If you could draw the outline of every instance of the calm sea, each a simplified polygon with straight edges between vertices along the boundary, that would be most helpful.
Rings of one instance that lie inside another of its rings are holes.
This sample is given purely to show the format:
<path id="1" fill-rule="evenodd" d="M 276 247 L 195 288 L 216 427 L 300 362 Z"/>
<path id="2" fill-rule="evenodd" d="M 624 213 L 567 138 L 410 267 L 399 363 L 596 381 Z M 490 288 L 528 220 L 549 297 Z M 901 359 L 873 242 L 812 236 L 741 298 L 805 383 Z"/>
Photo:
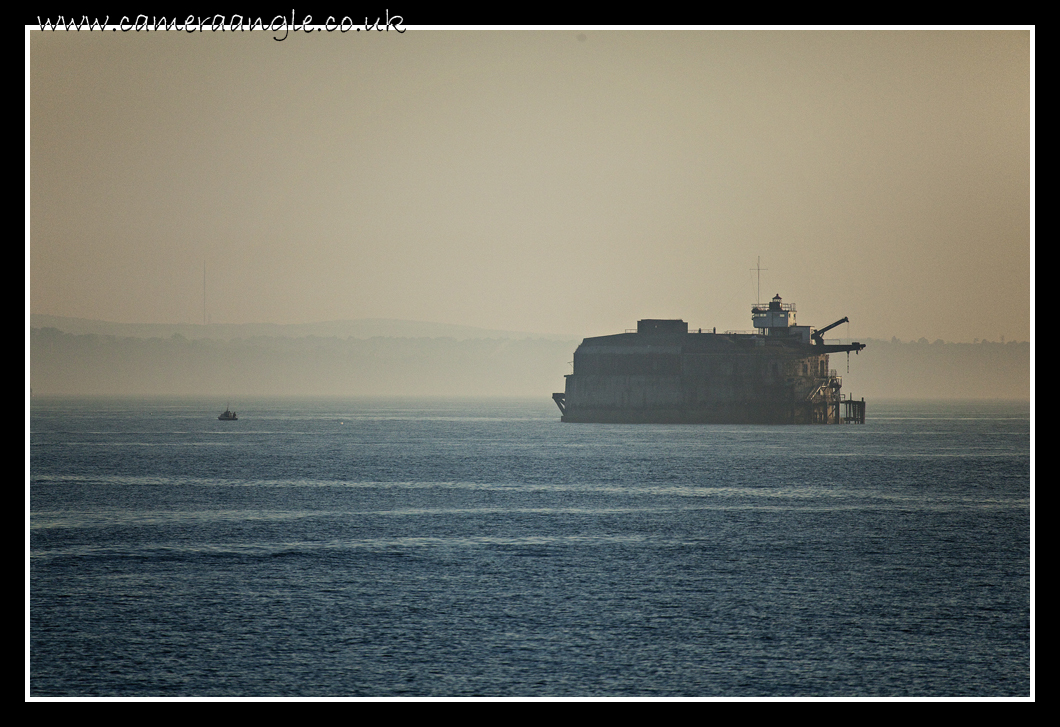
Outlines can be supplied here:
<path id="1" fill-rule="evenodd" d="M 551 400 L 251 400 L 232 403 L 239 421 L 217 421 L 225 402 L 164 399 L 37 399 L 30 404 L 30 696 L 746 696 L 1028 696 L 1031 692 L 1031 474 L 1029 406 L 1025 403 L 870 403 L 865 426 L 563 425 Z"/>

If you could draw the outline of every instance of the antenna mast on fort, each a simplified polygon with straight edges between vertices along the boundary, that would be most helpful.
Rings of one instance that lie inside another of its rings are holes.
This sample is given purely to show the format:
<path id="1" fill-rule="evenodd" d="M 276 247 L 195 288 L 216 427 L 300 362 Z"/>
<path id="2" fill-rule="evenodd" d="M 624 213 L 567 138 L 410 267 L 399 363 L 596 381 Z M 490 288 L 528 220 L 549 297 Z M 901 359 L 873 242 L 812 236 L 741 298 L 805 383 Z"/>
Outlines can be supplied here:
<path id="1" fill-rule="evenodd" d="M 757 278 L 756 301 L 756 305 L 760 304 L 761 301 L 760 296 L 760 274 L 763 269 L 760 266 L 760 256 L 758 256 L 756 268 L 752 268 L 751 271 L 757 271 Z"/>

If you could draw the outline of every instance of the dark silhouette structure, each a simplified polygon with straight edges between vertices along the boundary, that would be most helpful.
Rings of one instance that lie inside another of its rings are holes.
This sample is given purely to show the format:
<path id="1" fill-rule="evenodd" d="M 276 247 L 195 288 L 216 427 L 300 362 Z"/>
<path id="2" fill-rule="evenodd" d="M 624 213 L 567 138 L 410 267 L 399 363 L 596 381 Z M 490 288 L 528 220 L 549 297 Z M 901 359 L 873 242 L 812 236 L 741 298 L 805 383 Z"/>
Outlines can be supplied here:
<path id="1" fill-rule="evenodd" d="M 649 319 L 638 321 L 637 331 L 584 339 L 574 354 L 574 372 L 566 376 L 565 392 L 552 394 L 566 422 L 750 423 L 763 424 L 831 424 L 864 421 L 865 402 L 847 401 L 841 396 L 842 379 L 829 366 L 829 353 L 861 351 L 864 343 L 826 344 L 822 334 L 848 320 L 843 318 L 819 330 L 797 325 L 795 305 L 784 304 L 778 294 L 768 305 L 752 307 L 753 332 L 689 332 L 686 321 Z"/>

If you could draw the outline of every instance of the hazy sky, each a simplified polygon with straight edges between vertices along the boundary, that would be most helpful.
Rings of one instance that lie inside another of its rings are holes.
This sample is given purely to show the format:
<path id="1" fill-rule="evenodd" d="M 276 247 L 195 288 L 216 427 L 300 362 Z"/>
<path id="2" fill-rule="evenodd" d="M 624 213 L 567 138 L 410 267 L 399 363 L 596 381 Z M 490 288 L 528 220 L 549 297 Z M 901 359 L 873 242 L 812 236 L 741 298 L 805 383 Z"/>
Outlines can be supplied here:
<path id="1" fill-rule="evenodd" d="M 1029 31 L 654 31 L 635 30 L 456 31 L 414 30 L 384 33 L 292 33 L 281 43 L 266 33 L 30 32 L 30 311 L 124 322 L 202 322 L 204 260 L 209 321 L 294 323 L 357 318 L 398 318 L 583 336 L 620 332 L 643 318 L 683 317 L 694 327 L 749 329 L 759 255 L 763 300 L 777 293 L 798 306 L 799 323 L 821 327 L 846 314 L 852 322 L 832 333 L 838 336 L 964 341 L 1029 339 L 1031 289 L 1031 36 Z"/>

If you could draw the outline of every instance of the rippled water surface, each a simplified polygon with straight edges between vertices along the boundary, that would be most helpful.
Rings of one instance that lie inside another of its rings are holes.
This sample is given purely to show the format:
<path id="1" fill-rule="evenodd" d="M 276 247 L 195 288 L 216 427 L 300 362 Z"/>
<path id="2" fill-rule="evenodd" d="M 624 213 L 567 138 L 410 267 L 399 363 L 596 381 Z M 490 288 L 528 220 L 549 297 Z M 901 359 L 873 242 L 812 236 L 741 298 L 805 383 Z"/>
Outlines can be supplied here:
<path id="1" fill-rule="evenodd" d="M 237 422 L 220 422 L 217 401 L 34 399 L 30 430 L 30 695 L 197 696 L 1021 696 L 1030 694 L 1030 423 L 1027 404 L 870 403 L 867 424 L 821 427 L 561 424 L 551 401 L 258 400 L 241 403 Z"/>

